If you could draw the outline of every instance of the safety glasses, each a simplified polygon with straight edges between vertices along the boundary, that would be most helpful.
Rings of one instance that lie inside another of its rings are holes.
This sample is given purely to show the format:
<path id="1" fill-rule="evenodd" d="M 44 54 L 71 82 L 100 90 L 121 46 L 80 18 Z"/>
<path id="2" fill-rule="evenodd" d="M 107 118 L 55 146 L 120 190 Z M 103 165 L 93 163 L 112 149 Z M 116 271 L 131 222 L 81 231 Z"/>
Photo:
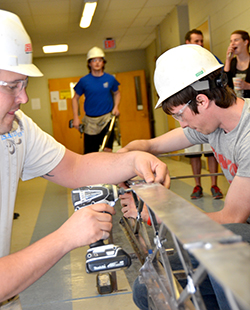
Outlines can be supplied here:
<path id="1" fill-rule="evenodd" d="M 6 94 L 11 95 L 15 97 L 19 95 L 22 90 L 27 87 L 28 83 L 28 76 L 26 79 L 22 80 L 18 80 L 11 82 L 0 81 L 0 92 Z"/>

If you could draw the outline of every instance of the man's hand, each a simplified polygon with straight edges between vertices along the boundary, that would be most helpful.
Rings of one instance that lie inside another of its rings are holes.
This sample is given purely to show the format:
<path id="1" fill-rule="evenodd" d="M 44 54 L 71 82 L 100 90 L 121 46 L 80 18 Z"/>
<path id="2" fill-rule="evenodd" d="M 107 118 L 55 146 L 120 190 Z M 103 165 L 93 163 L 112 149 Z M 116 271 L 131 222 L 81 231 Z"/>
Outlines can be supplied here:
<path id="1" fill-rule="evenodd" d="M 136 219 L 137 215 L 137 211 L 133 197 L 131 193 L 126 193 L 124 194 L 119 196 L 120 201 L 122 208 L 123 216 L 127 218 L 132 218 Z"/>
<path id="2" fill-rule="evenodd" d="M 148 183 L 153 183 L 153 182 L 162 184 L 169 189 L 170 185 L 170 178 L 168 169 L 165 163 L 164 163 L 153 155 L 143 152 L 138 152 L 137 150 L 137 156 L 135 156 L 135 163 L 134 161 L 135 170 L 136 174 L 142 178 Z"/>
<path id="3" fill-rule="evenodd" d="M 73 121 L 73 127 L 77 129 L 78 131 L 79 129 L 80 121 L 78 117 L 76 118 L 74 118 Z"/>
<path id="4" fill-rule="evenodd" d="M 112 218 L 111 214 L 115 213 L 114 208 L 106 204 L 98 204 L 83 208 L 76 212 L 58 229 L 47 236 L 32 244 L 28 247 L 16 253 L 0 258 L 0 302 L 21 292 L 37 280 L 45 273 L 67 253 L 71 250 L 81 246 L 84 246 L 102 239 L 108 238 L 112 225 Z"/>
<path id="5" fill-rule="evenodd" d="M 153 155 L 145 152 L 138 151 L 134 151 L 122 153 L 115 153 L 99 152 L 82 155 L 66 150 L 64 157 L 58 165 L 48 174 L 43 177 L 65 187 L 74 188 L 86 185 L 103 183 L 116 184 L 123 182 L 136 176 L 137 175 L 149 183 L 158 182 L 167 187 L 170 185 L 170 179 L 167 167 L 163 162 Z"/>
<path id="6" fill-rule="evenodd" d="M 112 111 L 112 114 L 116 116 L 119 116 L 120 114 L 118 107 L 114 107 Z"/>
<path id="7" fill-rule="evenodd" d="M 126 193 L 124 194 L 119 196 L 121 205 L 122 207 L 123 216 L 126 218 L 131 218 L 136 219 L 138 214 L 134 199 L 132 193 Z M 141 213 L 141 217 L 144 222 L 147 222 L 149 215 L 147 208 L 144 203 L 143 208 L 143 209 Z"/>
<path id="8" fill-rule="evenodd" d="M 112 228 L 112 217 L 115 213 L 114 208 L 106 204 L 95 204 L 81 209 L 75 212 L 59 229 L 65 238 L 65 242 L 68 242 L 69 249 L 67 250 L 69 251 L 75 248 L 91 244 L 101 239 L 108 239 L 109 235 Z"/>

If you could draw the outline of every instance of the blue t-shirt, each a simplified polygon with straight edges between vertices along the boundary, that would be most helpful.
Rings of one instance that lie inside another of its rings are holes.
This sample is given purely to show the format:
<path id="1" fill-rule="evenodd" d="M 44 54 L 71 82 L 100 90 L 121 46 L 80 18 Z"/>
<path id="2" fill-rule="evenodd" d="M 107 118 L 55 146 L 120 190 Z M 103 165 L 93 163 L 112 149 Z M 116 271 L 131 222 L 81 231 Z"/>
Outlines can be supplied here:
<path id="1" fill-rule="evenodd" d="M 89 73 L 89 74 L 81 78 L 77 84 L 74 88 L 75 92 L 80 96 L 84 94 L 85 95 L 84 108 L 86 115 L 93 117 L 100 116 L 108 113 L 112 111 L 113 107 L 113 92 L 117 92 L 119 83 L 111 74 L 105 73 L 101 77 L 96 77 Z"/>

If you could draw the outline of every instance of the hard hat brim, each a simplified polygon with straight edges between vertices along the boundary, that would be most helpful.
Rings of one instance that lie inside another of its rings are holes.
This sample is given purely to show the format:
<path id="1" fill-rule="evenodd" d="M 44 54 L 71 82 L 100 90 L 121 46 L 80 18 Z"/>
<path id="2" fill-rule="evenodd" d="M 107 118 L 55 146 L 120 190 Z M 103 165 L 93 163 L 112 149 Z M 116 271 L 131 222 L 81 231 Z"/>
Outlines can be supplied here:
<path id="1" fill-rule="evenodd" d="M 33 64 L 20 64 L 17 66 L 13 66 L 5 65 L 7 66 L 2 65 L 1 68 L 1 70 L 5 70 L 8 71 L 13 72 L 27 76 L 34 77 L 39 77 L 43 76 L 43 73 Z"/>

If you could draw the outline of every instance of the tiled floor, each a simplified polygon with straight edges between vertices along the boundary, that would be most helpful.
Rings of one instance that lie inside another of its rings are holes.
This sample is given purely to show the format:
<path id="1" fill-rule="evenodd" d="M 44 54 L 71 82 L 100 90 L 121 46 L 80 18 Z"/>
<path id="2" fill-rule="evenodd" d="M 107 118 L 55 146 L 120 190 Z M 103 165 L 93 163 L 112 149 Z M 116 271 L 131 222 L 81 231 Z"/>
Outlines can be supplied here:
<path id="1" fill-rule="evenodd" d="M 118 290 L 108 295 L 100 295 L 97 290 L 96 285 L 96 275 L 90 275 L 85 273 L 85 254 L 87 247 L 75 250 L 68 254 L 59 262 L 45 275 L 33 285 L 20 294 L 23 307 L 23 309 L 40 310 L 60 309 L 61 310 L 96 309 L 100 310 L 105 309 L 137 309 L 133 303 L 132 298 L 131 286 L 138 273 L 140 266 L 139 262 L 135 260 L 132 265 L 126 272 L 122 271 L 116 272 L 117 276 Z M 25 182 L 20 182 L 16 206 L 16 212 L 20 213 L 20 217 L 14 221 L 12 243 L 12 251 L 16 251 L 26 246 L 54 230 L 64 222 L 73 211 L 71 200 L 71 191 L 40 178 Z M 194 184 L 194 179 L 172 180 L 171 190 L 208 212 L 221 209 L 224 202 L 223 200 L 213 200 L 210 191 L 210 177 L 204 177 L 202 181 L 204 192 L 204 197 L 195 201 L 191 201 L 190 197 Z M 117 213 L 114 219 L 114 227 L 113 232 L 114 242 L 123 247 L 127 252 L 131 253 L 132 249 L 118 223 L 121 216 L 121 211 L 117 203 Z M 189 164 L 167 158 L 163 160 L 168 164 L 171 175 L 184 175 L 191 174 L 191 168 Z M 218 177 L 218 184 L 225 196 L 228 188 L 228 184 L 223 175 Z M 202 173 L 208 173 L 205 169 Z"/>

